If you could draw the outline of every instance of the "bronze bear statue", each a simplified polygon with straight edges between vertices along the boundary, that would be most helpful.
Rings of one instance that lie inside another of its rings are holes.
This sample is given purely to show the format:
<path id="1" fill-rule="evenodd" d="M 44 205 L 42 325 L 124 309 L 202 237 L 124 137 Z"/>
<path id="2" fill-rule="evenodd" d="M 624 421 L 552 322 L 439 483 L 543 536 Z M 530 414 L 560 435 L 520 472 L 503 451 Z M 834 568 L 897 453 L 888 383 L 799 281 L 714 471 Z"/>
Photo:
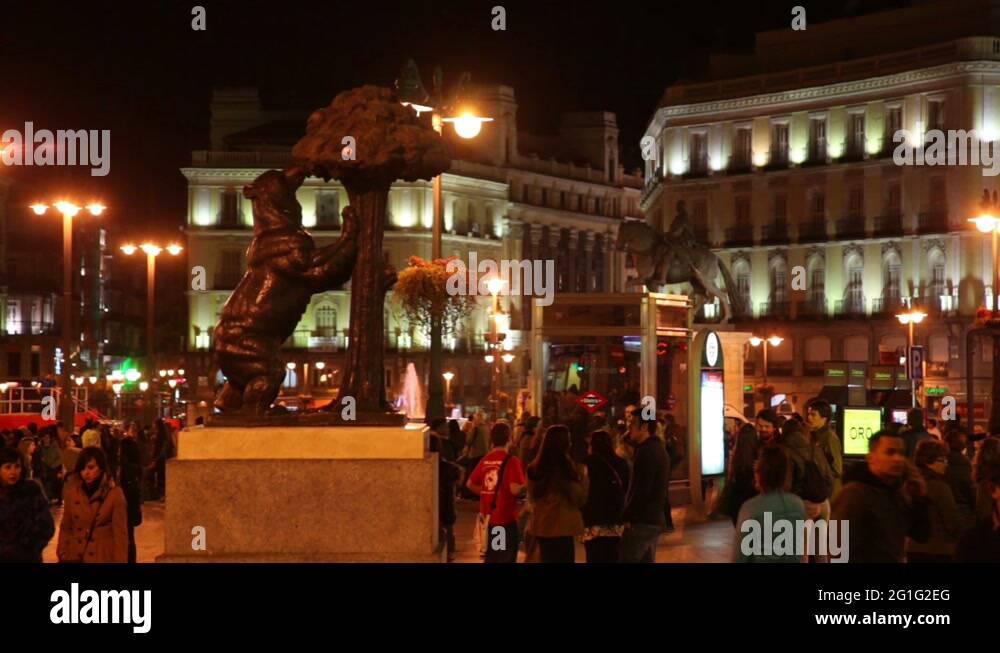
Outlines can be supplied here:
<path id="1" fill-rule="evenodd" d="M 342 212 L 343 224 L 340 238 L 329 246 L 317 248 L 311 236 L 301 225 L 301 207 L 294 195 L 306 177 L 300 167 L 283 171 L 269 170 L 243 189 L 244 196 L 253 201 L 254 237 L 247 251 L 247 271 L 223 307 L 219 322 L 214 331 L 213 352 L 216 364 L 227 379 L 213 405 L 222 412 L 259 416 L 266 414 L 279 393 L 287 371 L 279 352 L 282 345 L 292 334 L 314 294 L 338 288 L 350 278 L 357 258 L 357 217 L 354 208 L 348 205 Z"/>

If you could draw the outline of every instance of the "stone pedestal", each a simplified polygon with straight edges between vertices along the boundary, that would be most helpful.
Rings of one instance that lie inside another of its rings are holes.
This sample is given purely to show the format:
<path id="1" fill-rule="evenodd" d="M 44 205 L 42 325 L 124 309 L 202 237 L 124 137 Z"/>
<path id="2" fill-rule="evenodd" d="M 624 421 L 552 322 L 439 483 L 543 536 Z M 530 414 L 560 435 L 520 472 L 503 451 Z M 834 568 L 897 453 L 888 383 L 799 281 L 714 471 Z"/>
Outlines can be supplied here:
<path id="1" fill-rule="evenodd" d="M 167 462 L 165 544 L 162 562 L 443 562 L 445 552 L 438 536 L 438 455 L 427 453 L 427 429 L 383 426 L 344 426 L 340 427 L 191 427 L 178 434 L 178 457 Z M 197 548 L 200 526 L 204 533 L 204 551 Z"/>

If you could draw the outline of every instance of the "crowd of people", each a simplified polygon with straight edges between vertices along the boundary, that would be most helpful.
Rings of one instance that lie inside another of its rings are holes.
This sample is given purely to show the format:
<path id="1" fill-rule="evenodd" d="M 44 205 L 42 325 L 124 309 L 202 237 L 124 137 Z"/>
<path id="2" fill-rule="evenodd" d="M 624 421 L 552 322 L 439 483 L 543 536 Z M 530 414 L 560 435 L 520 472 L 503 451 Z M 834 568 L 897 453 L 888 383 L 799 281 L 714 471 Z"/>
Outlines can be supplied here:
<path id="1" fill-rule="evenodd" d="M 142 521 L 143 501 L 162 501 L 165 497 L 165 464 L 176 453 L 176 428 L 159 418 L 150 428 L 142 428 L 135 422 L 119 427 L 88 420 L 76 433 L 66 430 L 61 422 L 40 428 L 31 422 L 26 429 L 0 430 L 3 445 L 0 449 L 0 562 L 41 562 L 43 552 L 55 533 L 53 507 L 62 509 L 56 554 L 59 562 L 136 562 L 135 529 Z"/>
<path id="2" fill-rule="evenodd" d="M 489 424 L 484 413 L 476 413 L 461 428 L 458 421 L 439 418 L 431 421 L 431 450 L 439 453 L 439 505 L 442 536 L 447 545 L 449 562 L 455 558 L 456 499 L 471 498 L 479 501 L 475 535 L 479 555 L 487 562 L 517 562 L 521 548 L 526 562 L 576 562 L 576 541 L 582 541 L 587 562 L 653 562 L 660 533 L 674 531 L 669 498 L 670 475 L 683 458 L 682 437 L 669 415 L 643 415 L 640 407 L 629 405 L 624 412 L 624 419 L 611 424 L 606 413 L 587 414 L 583 420 L 575 413 L 571 424 L 555 423 L 543 427 L 541 419 L 526 412 L 514 425 L 503 418 Z"/>
<path id="3" fill-rule="evenodd" d="M 1000 562 L 1000 437 L 982 435 L 975 443 L 957 422 L 942 422 L 943 430 L 929 430 L 920 407 L 909 410 L 906 424 L 894 424 L 870 436 L 866 459 L 845 463 L 839 439 L 830 427 L 832 408 L 827 402 L 816 399 L 807 404 L 806 416 L 780 416 L 770 409 L 759 411 L 754 424 L 744 424 L 737 433 L 729 460 L 725 487 L 718 500 L 718 511 L 731 517 L 737 533 L 732 560 L 743 562 L 824 562 L 824 556 L 793 553 L 748 556 L 740 546 L 749 521 L 763 523 L 765 513 L 772 513 L 769 522 L 825 519 L 849 522 L 847 545 L 849 562 Z"/>

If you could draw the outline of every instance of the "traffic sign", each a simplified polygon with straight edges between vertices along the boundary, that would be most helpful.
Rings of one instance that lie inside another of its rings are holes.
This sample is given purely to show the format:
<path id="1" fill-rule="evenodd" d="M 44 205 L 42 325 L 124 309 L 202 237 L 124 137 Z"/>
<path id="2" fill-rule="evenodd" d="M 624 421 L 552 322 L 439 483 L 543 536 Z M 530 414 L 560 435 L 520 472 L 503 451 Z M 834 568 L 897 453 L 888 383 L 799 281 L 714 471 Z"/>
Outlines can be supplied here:
<path id="1" fill-rule="evenodd" d="M 922 380 L 924 377 L 924 346 L 912 346 L 908 348 L 906 359 L 907 361 L 907 376 L 912 380 Z"/>

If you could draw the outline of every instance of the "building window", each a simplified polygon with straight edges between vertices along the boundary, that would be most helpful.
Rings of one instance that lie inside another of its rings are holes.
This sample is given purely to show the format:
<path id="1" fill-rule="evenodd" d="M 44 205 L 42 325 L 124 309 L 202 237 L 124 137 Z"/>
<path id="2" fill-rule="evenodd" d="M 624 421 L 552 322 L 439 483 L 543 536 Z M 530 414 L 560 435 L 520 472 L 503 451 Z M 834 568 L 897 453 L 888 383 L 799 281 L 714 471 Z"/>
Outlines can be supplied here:
<path id="1" fill-rule="evenodd" d="M 7 374 L 9 378 L 16 378 L 21 376 L 21 353 L 19 352 L 8 352 L 7 357 Z"/>
<path id="2" fill-rule="evenodd" d="M 334 337 L 336 333 L 337 313 L 335 308 L 331 306 L 320 306 L 316 312 L 316 328 L 318 337 Z"/>
<path id="3" fill-rule="evenodd" d="M 864 313 L 865 308 L 865 304 L 863 282 L 863 265 L 859 257 L 854 256 L 848 263 L 848 281 L 846 301 L 848 312 L 853 314 Z"/>
<path id="4" fill-rule="evenodd" d="M 693 173 L 706 173 L 708 168 L 707 134 L 704 132 L 692 132 L 690 136 L 690 171 Z"/>
<path id="5" fill-rule="evenodd" d="M 773 202 L 773 218 L 775 223 L 785 223 L 787 216 L 787 196 L 783 193 L 778 193 L 774 195 Z"/>
<path id="6" fill-rule="evenodd" d="M 864 213 L 864 192 L 862 187 L 854 187 L 849 190 L 848 197 L 848 217 L 855 218 L 863 217 Z"/>
<path id="7" fill-rule="evenodd" d="M 886 214 L 889 216 L 897 216 L 901 215 L 901 184 L 897 181 L 889 183 L 887 190 L 887 198 Z"/>
<path id="8" fill-rule="evenodd" d="M 825 309 L 825 269 L 824 262 L 821 257 L 814 256 L 810 263 L 809 287 L 808 296 L 811 307 L 815 310 Z"/>
<path id="9" fill-rule="evenodd" d="M 895 106 L 886 108 L 885 122 L 886 128 L 885 141 L 887 149 L 896 143 L 894 141 L 895 134 L 902 129 L 902 106 Z"/>
<path id="10" fill-rule="evenodd" d="M 884 264 L 883 279 L 884 279 L 883 296 L 883 310 L 888 311 L 895 309 L 901 305 L 901 262 L 897 254 L 893 253 L 886 257 Z"/>
<path id="11" fill-rule="evenodd" d="M 946 182 L 944 177 L 931 177 L 929 184 L 929 200 L 930 208 L 932 213 L 945 213 L 947 209 Z"/>
<path id="12" fill-rule="evenodd" d="M 317 227 L 334 229 L 339 228 L 339 197 L 337 191 L 318 191 L 316 199 L 316 217 Z"/>
<path id="13" fill-rule="evenodd" d="M 865 115 L 861 112 L 849 114 L 848 127 L 848 154 L 851 156 L 860 156 L 864 153 L 865 135 Z"/>
<path id="14" fill-rule="evenodd" d="M 41 376 L 40 365 L 40 361 L 41 357 L 40 352 L 32 351 L 30 354 L 31 377 L 36 378 Z"/>
<path id="15" fill-rule="evenodd" d="M 733 273 L 736 278 L 737 293 L 741 299 L 741 303 L 749 312 L 751 305 L 751 273 L 749 265 L 746 261 L 741 259 L 737 261 L 733 264 Z"/>
<path id="16" fill-rule="evenodd" d="M 775 304 L 784 304 L 787 300 L 787 266 L 783 258 L 776 258 L 771 266 L 771 301 Z"/>
<path id="17" fill-rule="evenodd" d="M 236 190 L 232 189 L 223 191 L 220 218 L 219 222 L 221 226 L 230 227 L 238 227 L 240 222 L 239 200 L 239 196 Z"/>
<path id="18" fill-rule="evenodd" d="M 928 100 L 927 123 L 926 130 L 942 130 L 944 123 L 944 100 L 940 99 Z"/>
<path id="19" fill-rule="evenodd" d="M 827 152 L 826 129 L 826 118 L 817 118 L 810 121 L 810 131 L 809 150 L 808 157 L 810 161 L 817 162 L 821 162 L 826 160 Z"/>
<path id="20" fill-rule="evenodd" d="M 822 220 L 825 216 L 825 195 L 823 191 L 819 190 L 815 190 L 810 194 L 809 209 L 810 216 L 814 220 Z"/>
<path id="21" fill-rule="evenodd" d="M 220 269 L 219 278 L 216 284 L 218 289 L 230 289 L 235 288 L 242 275 L 242 251 L 235 249 L 229 249 L 220 251 Z"/>
<path id="22" fill-rule="evenodd" d="M 786 164 L 788 161 L 788 130 L 789 128 L 787 123 L 775 123 L 772 127 L 771 154 L 771 163 L 776 164 Z"/>
<path id="23" fill-rule="evenodd" d="M 748 126 L 746 127 L 740 127 L 736 129 L 736 136 L 733 157 L 733 166 L 738 169 L 750 168 L 752 160 L 752 128 Z"/>
<path id="24" fill-rule="evenodd" d="M 750 225 L 750 214 L 751 206 L 749 197 L 745 195 L 740 195 L 735 197 L 735 206 L 734 208 L 736 225 L 741 227 Z"/>
<path id="25" fill-rule="evenodd" d="M 549 198 L 548 189 L 542 187 L 541 192 L 541 205 L 548 207 Z"/>

